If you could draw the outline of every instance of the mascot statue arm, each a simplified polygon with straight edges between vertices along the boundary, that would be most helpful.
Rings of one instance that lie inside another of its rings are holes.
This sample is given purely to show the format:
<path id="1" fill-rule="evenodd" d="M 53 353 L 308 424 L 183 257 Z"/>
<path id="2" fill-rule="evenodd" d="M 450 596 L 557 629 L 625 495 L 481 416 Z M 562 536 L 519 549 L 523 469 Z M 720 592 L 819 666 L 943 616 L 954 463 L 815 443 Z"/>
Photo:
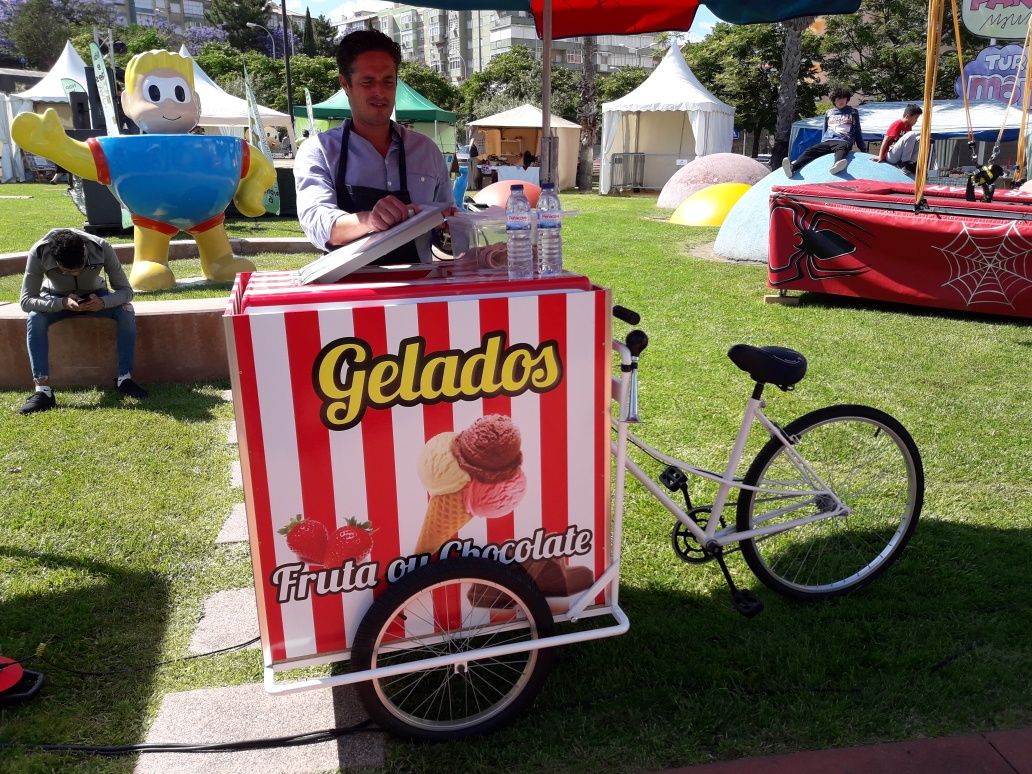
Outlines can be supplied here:
<path id="1" fill-rule="evenodd" d="M 248 167 L 246 173 L 239 183 L 234 195 L 234 203 L 240 213 L 248 217 L 258 217 L 266 212 L 263 200 L 264 194 L 277 180 L 276 172 L 272 164 L 258 148 L 253 145 L 248 144 Z"/>
<path id="2" fill-rule="evenodd" d="M 88 180 L 97 181 L 99 177 L 96 161 L 90 146 L 67 136 L 55 110 L 47 109 L 42 116 L 28 112 L 19 114 L 12 123 L 11 134 L 16 144 L 30 152 L 46 158 L 63 167 L 74 175 Z"/>

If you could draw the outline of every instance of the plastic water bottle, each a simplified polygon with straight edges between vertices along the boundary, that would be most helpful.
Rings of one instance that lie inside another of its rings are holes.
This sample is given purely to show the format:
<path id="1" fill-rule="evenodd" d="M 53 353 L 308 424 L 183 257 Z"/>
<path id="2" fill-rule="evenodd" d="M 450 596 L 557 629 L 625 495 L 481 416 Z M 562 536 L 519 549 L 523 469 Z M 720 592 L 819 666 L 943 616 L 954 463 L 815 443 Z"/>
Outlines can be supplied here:
<path id="1" fill-rule="evenodd" d="M 506 223 L 508 275 L 510 279 L 525 279 L 533 276 L 534 265 L 531 232 L 531 207 L 522 185 L 512 185 L 506 208 Z"/>
<path id="2" fill-rule="evenodd" d="M 543 276 L 555 275 L 561 273 L 563 269 L 561 224 L 561 205 L 553 183 L 544 183 L 538 204 L 538 273 Z"/>

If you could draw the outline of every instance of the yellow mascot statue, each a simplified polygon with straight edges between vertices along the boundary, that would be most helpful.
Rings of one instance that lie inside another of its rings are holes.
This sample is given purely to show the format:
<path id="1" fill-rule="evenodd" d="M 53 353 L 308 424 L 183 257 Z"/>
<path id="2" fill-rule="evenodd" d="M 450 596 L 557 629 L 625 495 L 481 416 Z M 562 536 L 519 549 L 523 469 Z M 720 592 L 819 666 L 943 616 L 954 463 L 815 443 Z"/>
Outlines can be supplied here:
<path id="1" fill-rule="evenodd" d="M 265 212 L 263 196 L 277 179 L 271 162 L 256 148 L 239 137 L 191 135 L 200 118 L 201 106 L 193 85 L 193 66 L 190 58 L 166 51 L 151 51 L 134 56 L 125 68 L 125 90 L 120 97 L 123 109 L 144 134 L 95 137 L 83 142 L 67 137 L 55 111 L 49 108 L 42 116 L 26 112 L 16 117 L 10 130 L 16 143 L 30 152 L 49 158 L 75 175 L 107 185 L 133 215 L 135 256 L 129 280 L 135 290 L 150 291 L 174 287 L 175 277 L 167 262 L 171 237 L 183 230 L 196 239 L 203 275 L 211 281 L 231 281 L 238 272 L 254 271 L 252 262 L 235 257 L 223 225 L 225 209 L 232 200 L 243 215 L 256 218 Z"/>

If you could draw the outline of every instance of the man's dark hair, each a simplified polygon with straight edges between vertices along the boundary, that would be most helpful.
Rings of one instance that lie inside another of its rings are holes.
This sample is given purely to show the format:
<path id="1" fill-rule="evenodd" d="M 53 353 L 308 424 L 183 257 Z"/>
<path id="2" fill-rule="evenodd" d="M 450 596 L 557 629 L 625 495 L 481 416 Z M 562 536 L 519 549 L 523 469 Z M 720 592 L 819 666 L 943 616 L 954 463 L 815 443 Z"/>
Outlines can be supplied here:
<path id="1" fill-rule="evenodd" d="M 904 109 L 903 114 L 904 118 L 912 116 L 918 116 L 922 114 L 922 108 L 914 104 L 907 104 Z"/>
<path id="2" fill-rule="evenodd" d="M 350 82 L 355 58 L 362 54 L 373 51 L 381 51 L 391 56 L 394 61 L 396 69 L 401 65 L 401 53 L 400 46 L 388 36 L 378 30 L 358 30 L 343 37 L 338 45 L 337 56 L 338 71 Z"/>
<path id="3" fill-rule="evenodd" d="M 81 269 L 86 263 L 86 252 L 85 245 L 81 237 L 70 230 L 59 230 L 48 241 L 50 255 L 52 255 L 59 265 L 66 269 Z"/>
<path id="4" fill-rule="evenodd" d="M 853 94 L 850 90 L 843 88 L 835 88 L 829 95 L 832 102 L 833 103 L 840 98 L 844 98 L 848 100 L 852 98 Z"/>

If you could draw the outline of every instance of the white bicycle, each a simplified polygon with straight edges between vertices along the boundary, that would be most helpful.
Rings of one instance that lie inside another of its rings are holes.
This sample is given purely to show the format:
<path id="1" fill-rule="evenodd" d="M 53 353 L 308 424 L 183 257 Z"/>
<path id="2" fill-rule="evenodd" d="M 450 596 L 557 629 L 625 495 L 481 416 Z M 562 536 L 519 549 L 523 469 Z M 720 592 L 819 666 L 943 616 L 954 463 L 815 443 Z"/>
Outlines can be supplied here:
<path id="1" fill-rule="evenodd" d="M 727 356 L 755 381 L 726 468 L 722 474 L 694 466 L 651 447 L 628 430 L 637 419 L 637 364 L 648 342 L 644 333 L 636 330 L 614 348 L 622 355 L 621 404 L 613 447 L 617 462 L 617 508 L 622 507 L 625 470 L 630 472 L 675 516 L 672 543 L 677 556 L 688 562 L 717 561 L 732 591 L 735 608 L 749 617 L 763 608 L 754 594 L 736 587 L 723 559 L 727 546 L 738 543 L 749 568 L 766 586 L 783 595 L 800 599 L 830 598 L 857 590 L 877 578 L 899 557 L 916 528 L 923 501 L 924 475 L 919 450 L 903 424 L 882 410 L 860 405 L 834 405 L 812 411 L 782 427 L 765 415 L 764 388 L 771 384 L 789 391 L 805 377 L 807 363 L 800 353 L 781 347 L 732 346 Z M 687 486 L 689 474 L 720 484 L 713 505 L 694 507 Z M 770 437 L 741 478 L 736 477 L 751 430 L 758 423 Z M 628 442 L 665 466 L 656 483 L 628 454 Z M 615 306 L 615 317 L 636 325 L 639 315 Z M 735 523 L 728 526 L 725 511 L 735 505 Z M 668 492 L 683 494 L 686 507 L 681 507 Z M 732 490 L 740 490 L 736 504 L 729 501 Z"/>
<path id="2" fill-rule="evenodd" d="M 858 405 L 833 405 L 807 414 L 782 427 L 767 417 L 762 393 L 768 383 L 789 391 L 806 375 L 806 361 L 799 353 L 780 347 L 733 346 L 728 355 L 755 383 L 724 473 L 709 471 L 662 453 L 629 431 L 637 420 L 637 367 L 649 340 L 639 329 L 611 345 L 620 356 L 620 374 L 611 381 L 618 408 L 611 445 L 616 467 L 611 564 L 562 614 L 553 612 L 531 574 L 519 565 L 478 558 L 447 559 L 411 572 L 389 587 L 364 616 L 356 635 L 348 682 L 357 682 L 359 695 L 373 720 L 400 737 L 428 741 L 455 739 L 493 730 L 507 723 L 531 703 L 545 681 L 554 647 L 624 633 L 630 625 L 618 603 L 621 532 L 627 471 L 676 517 L 672 540 L 676 555 L 690 563 L 717 561 L 731 590 L 734 608 L 751 618 L 763 605 L 753 592 L 737 589 L 724 559 L 729 547 L 739 543 L 746 562 L 763 584 L 786 596 L 809 600 L 854 592 L 879 576 L 898 558 L 915 530 L 923 501 L 924 477 L 919 452 L 909 433 L 897 420 L 880 410 Z M 694 506 L 688 492 L 688 475 L 700 476 L 720 484 L 712 505 Z M 736 477 L 751 430 L 758 423 L 770 437 L 742 477 Z M 600 615 L 612 615 L 616 624 L 560 633 L 555 625 Z M 630 444 L 665 466 L 655 480 L 627 454 Z M 635 326 L 639 315 L 615 306 L 614 316 Z M 734 506 L 735 524 L 726 524 L 725 513 Z M 670 496 L 678 491 L 684 496 L 684 508 Z M 426 634 L 406 636 L 404 632 L 421 628 Z M 729 498 L 733 490 L 741 491 L 735 503 Z"/>

